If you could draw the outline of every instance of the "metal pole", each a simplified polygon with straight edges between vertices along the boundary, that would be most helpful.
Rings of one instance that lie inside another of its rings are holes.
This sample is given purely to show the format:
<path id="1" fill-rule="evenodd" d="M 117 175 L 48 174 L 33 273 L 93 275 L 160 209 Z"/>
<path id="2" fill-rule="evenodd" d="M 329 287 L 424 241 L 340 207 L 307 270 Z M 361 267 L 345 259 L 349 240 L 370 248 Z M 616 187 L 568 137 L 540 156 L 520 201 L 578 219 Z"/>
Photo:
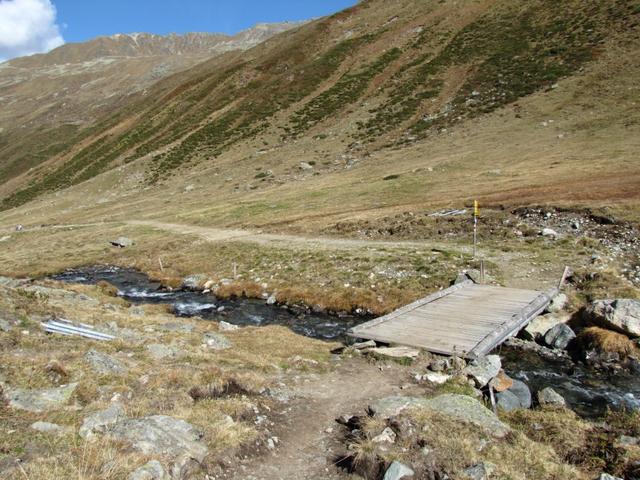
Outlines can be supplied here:
<path id="1" fill-rule="evenodd" d="M 477 253 L 477 229 L 478 219 L 479 209 L 479 205 L 477 200 L 475 200 L 474 203 L 474 220 L 473 241 L 473 257 L 475 260 Z"/>

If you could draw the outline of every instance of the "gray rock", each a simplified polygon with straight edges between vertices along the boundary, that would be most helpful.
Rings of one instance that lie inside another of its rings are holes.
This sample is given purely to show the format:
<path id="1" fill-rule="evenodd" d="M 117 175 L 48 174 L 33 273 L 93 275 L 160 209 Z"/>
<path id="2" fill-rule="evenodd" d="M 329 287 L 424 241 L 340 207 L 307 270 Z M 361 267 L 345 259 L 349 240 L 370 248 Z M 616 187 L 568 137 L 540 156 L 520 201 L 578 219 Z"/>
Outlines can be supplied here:
<path id="1" fill-rule="evenodd" d="M 277 298 L 275 293 L 271 295 L 270 295 L 267 300 L 266 303 L 269 305 L 275 305 L 277 302 Z"/>
<path id="2" fill-rule="evenodd" d="M 519 380 L 514 379 L 512 387 L 508 391 L 513 394 L 518 398 L 520 404 L 520 408 L 526 409 L 531 408 L 532 404 L 532 396 L 530 388 L 523 382 Z"/>
<path id="3" fill-rule="evenodd" d="M 85 354 L 85 359 L 96 373 L 104 375 L 121 375 L 126 373 L 127 369 L 121 362 L 106 354 L 98 352 L 92 349 Z"/>
<path id="4" fill-rule="evenodd" d="M 160 455 L 168 459 L 174 460 L 186 457 L 201 463 L 208 454 L 208 448 L 202 440 L 203 434 L 195 427 L 185 421 L 162 415 L 157 415 L 135 419 L 129 419 L 118 422 L 109 432 L 109 436 L 117 440 L 127 442 L 135 449 L 145 455 Z"/>
<path id="5" fill-rule="evenodd" d="M 507 390 L 502 392 L 497 393 L 495 397 L 497 406 L 500 409 L 507 412 L 522 408 L 520 400 L 512 391 Z"/>
<path id="6" fill-rule="evenodd" d="M 479 426 L 495 437 L 501 438 L 511 431 L 510 427 L 500 421 L 497 416 L 477 400 L 466 395 L 450 394 L 444 394 L 425 401 L 424 406 L 429 409 L 436 411 L 449 417 Z"/>
<path id="7" fill-rule="evenodd" d="M 422 380 L 425 380 L 431 383 L 440 385 L 445 383 L 451 379 L 451 375 L 446 374 L 438 372 L 428 372 L 422 376 Z"/>
<path id="8" fill-rule="evenodd" d="M 633 337 L 640 337 L 640 301 L 631 299 L 616 299 L 614 300 L 598 300 L 593 302 L 586 311 L 594 322 L 606 327 L 626 334 Z"/>
<path id="9" fill-rule="evenodd" d="M 564 407 L 566 406 L 566 402 L 564 398 L 554 390 L 550 387 L 547 387 L 537 393 L 538 403 L 542 406 L 553 406 Z"/>
<path id="10" fill-rule="evenodd" d="M 192 324 L 181 322 L 169 322 L 160 326 L 160 329 L 164 331 L 170 332 L 189 333 L 193 332 L 194 328 Z"/>
<path id="11" fill-rule="evenodd" d="M 84 420 L 82 425 L 79 430 L 79 435 L 81 438 L 89 440 L 105 433 L 120 421 L 125 419 L 125 414 L 122 406 L 118 404 L 114 404 L 105 410 L 99 411 L 87 416 Z"/>
<path id="12" fill-rule="evenodd" d="M 446 371 L 450 369 L 450 363 L 449 359 L 442 358 L 438 358 L 431 362 L 428 368 L 433 371 L 436 372 L 442 372 Z"/>
<path id="13" fill-rule="evenodd" d="M 501 361 L 499 355 L 489 355 L 472 361 L 463 371 L 464 374 L 472 378 L 480 389 L 481 388 L 488 384 L 490 380 L 500 373 L 501 365 Z"/>
<path id="14" fill-rule="evenodd" d="M 426 402 L 426 398 L 405 396 L 390 396 L 377 400 L 368 406 L 370 413 L 374 416 L 384 418 L 388 418 L 399 415 L 405 409 L 418 406 L 425 406 Z"/>
<path id="15" fill-rule="evenodd" d="M 570 318 L 570 316 L 565 314 L 551 313 L 550 314 L 542 315 L 535 318 L 525 327 L 523 332 L 526 339 L 535 341 L 540 339 L 553 327 L 561 323 L 566 323 Z"/>
<path id="16" fill-rule="evenodd" d="M 371 354 L 375 356 L 399 360 L 412 360 L 418 357 L 420 353 L 420 351 L 416 349 L 408 347 L 381 347 L 379 348 L 374 348 L 367 350 L 367 353 Z"/>
<path id="17" fill-rule="evenodd" d="M 129 247 L 134 245 L 134 242 L 130 239 L 126 237 L 121 236 L 116 239 L 109 242 L 111 245 L 116 247 L 123 248 Z"/>
<path id="18" fill-rule="evenodd" d="M 549 348 L 556 349 L 565 350 L 572 340 L 576 339 L 576 335 L 568 325 L 560 323 L 551 328 L 544 336 L 544 342 Z"/>
<path id="19" fill-rule="evenodd" d="M 606 473 L 602 473 L 598 478 L 598 480 L 625 480 L 619 477 L 616 477 Z"/>
<path id="20" fill-rule="evenodd" d="M 560 293 L 554 296 L 549 304 L 546 308 L 546 311 L 550 313 L 557 313 L 561 311 L 566 307 L 568 299 L 566 295 L 562 293 Z"/>
<path id="21" fill-rule="evenodd" d="M 383 480 L 400 480 L 400 479 L 413 477 L 415 473 L 410 467 L 397 461 L 394 461 L 387 470 L 384 476 Z"/>
<path id="22" fill-rule="evenodd" d="M 301 170 L 305 171 L 309 171 L 314 169 L 314 167 L 310 164 L 306 162 L 300 162 L 300 164 L 299 165 Z"/>
<path id="23" fill-rule="evenodd" d="M 151 344 L 146 347 L 149 353 L 153 358 L 158 360 L 166 358 L 173 358 L 177 356 L 178 352 L 177 348 L 173 345 L 155 344 Z"/>
<path id="24" fill-rule="evenodd" d="M 194 290 L 198 290 L 202 289 L 203 285 L 208 281 L 208 277 L 203 274 L 194 274 L 187 277 L 183 279 L 182 284 L 182 289 Z"/>
<path id="25" fill-rule="evenodd" d="M 234 331 L 239 329 L 239 326 L 224 321 L 220 321 L 218 327 L 220 332 L 221 331 Z"/>
<path id="26" fill-rule="evenodd" d="M 7 320 L 1 319 L 0 320 L 0 331 L 7 332 L 9 332 L 11 329 L 12 331 L 12 325 Z"/>
<path id="27" fill-rule="evenodd" d="M 30 428 L 39 432 L 44 433 L 61 433 L 67 430 L 67 428 L 53 423 L 39 421 L 32 424 Z"/>
<path id="28" fill-rule="evenodd" d="M 375 443 L 395 443 L 397 435 L 391 428 L 387 427 L 378 435 L 371 439 Z"/>
<path id="29" fill-rule="evenodd" d="M 73 383 L 68 385 L 56 388 L 49 389 L 33 390 L 19 389 L 9 390 L 5 395 L 6 400 L 11 408 L 28 411 L 36 413 L 40 413 L 59 409 L 66 405 L 77 388 L 78 383 Z"/>
<path id="30" fill-rule="evenodd" d="M 542 228 L 541 234 L 542 236 L 551 238 L 555 239 L 559 236 L 557 232 L 554 230 L 550 228 L 544 228 L 543 230 Z"/>
<path id="31" fill-rule="evenodd" d="M 376 348 L 376 342 L 372 340 L 368 340 L 368 341 L 354 343 L 351 347 L 356 350 L 363 350 L 372 348 Z"/>
<path id="32" fill-rule="evenodd" d="M 488 462 L 483 462 L 470 467 L 466 468 L 463 473 L 468 479 L 473 480 L 490 480 L 491 476 L 495 470 L 496 466 Z"/>
<path id="33" fill-rule="evenodd" d="M 147 463 L 141 467 L 136 470 L 128 476 L 128 480 L 168 480 L 170 478 L 158 460 L 152 460 Z"/>
<path id="34" fill-rule="evenodd" d="M 207 332 L 203 337 L 204 343 L 210 348 L 214 350 L 222 350 L 227 349 L 232 347 L 232 343 L 224 336 L 218 333 L 212 332 Z"/>

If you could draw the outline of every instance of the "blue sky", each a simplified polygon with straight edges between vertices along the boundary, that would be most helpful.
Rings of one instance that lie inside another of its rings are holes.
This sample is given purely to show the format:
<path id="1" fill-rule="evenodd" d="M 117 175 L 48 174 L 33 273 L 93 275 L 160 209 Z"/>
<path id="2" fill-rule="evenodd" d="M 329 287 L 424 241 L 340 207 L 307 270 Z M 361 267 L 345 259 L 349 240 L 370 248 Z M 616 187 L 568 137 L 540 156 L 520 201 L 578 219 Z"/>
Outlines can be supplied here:
<path id="1" fill-rule="evenodd" d="M 144 32 L 161 34 L 195 32 L 237 33 L 258 23 L 267 23 L 302 20 L 334 13 L 357 3 L 357 0 L 0 0 L 0 62 L 20 56 L 46 52 L 67 42 L 81 42 L 100 36 L 122 33 Z"/>
<path id="2" fill-rule="evenodd" d="M 330 14 L 355 4 L 356 0 L 52 0 L 57 12 L 57 21 L 65 41 L 70 42 L 82 41 L 101 35 L 109 35 L 117 33 L 146 32 L 164 34 L 173 32 L 182 33 L 195 31 L 210 32 L 235 33 L 261 22 L 277 22 L 299 20 Z"/>

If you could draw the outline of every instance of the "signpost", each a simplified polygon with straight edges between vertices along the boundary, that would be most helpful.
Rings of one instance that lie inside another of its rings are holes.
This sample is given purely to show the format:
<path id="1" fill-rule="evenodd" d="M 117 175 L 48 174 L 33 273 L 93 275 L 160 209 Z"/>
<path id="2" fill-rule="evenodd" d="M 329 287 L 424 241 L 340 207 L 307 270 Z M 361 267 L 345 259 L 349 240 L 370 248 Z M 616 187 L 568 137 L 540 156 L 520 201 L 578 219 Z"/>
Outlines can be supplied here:
<path id="1" fill-rule="evenodd" d="M 473 257 L 476 258 L 477 248 L 477 228 L 479 213 L 479 204 L 477 200 L 475 200 L 474 203 L 474 220 L 473 241 Z"/>

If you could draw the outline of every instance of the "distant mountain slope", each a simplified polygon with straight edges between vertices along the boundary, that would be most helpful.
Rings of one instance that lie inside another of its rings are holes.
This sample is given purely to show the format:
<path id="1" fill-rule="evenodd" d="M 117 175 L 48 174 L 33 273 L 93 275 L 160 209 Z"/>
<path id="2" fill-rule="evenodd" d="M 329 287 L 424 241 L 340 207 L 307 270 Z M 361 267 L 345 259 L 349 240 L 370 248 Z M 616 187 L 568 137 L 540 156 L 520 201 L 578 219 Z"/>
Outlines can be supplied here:
<path id="1" fill-rule="evenodd" d="M 145 97 L 133 101 L 86 134 L 86 139 L 48 166 L 21 178 L 18 188 L 5 189 L 4 207 L 19 205 L 43 194 L 85 181 L 116 166 L 142 161 L 145 185 L 154 185 L 198 169 L 215 168 L 227 152 L 251 152 L 279 158 L 285 172 L 292 172 L 298 160 L 277 156 L 277 151 L 293 148 L 330 169 L 336 153 L 348 163 L 360 161 L 383 149 L 404 148 L 462 126 L 511 104 L 517 113 L 519 101 L 539 92 L 554 90 L 557 82 L 576 74 L 599 59 L 614 40 L 631 45 L 628 51 L 637 51 L 640 10 L 639 0 L 605 0 L 600 2 L 535 0 L 470 0 L 454 2 L 415 0 L 367 0 L 348 10 L 279 35 L 244 53 L 208 62 L 153 87 Z M 266 170 L 257 188 L 277 182 Z"/>
<path id="2" fill-rule="evenodd" d="M 279 24 L 261 24 L 233 36 L 204 33 L 189 33 L 184 35 L 120 34 L 109 37 L 100 37 L 87 42 L 66 44 L 48 53 L 19 58 L 0 64 L 0 182 L 23 172 L 69 147 L 84 136 L 80 131 L 90 125 L 97 119 L 145 94 L 145 89 L 161 79 L 189 68 L 198 63 L 227 52 L 246 50 L 276 34 L 297 26 L 294 22 Z"/>

